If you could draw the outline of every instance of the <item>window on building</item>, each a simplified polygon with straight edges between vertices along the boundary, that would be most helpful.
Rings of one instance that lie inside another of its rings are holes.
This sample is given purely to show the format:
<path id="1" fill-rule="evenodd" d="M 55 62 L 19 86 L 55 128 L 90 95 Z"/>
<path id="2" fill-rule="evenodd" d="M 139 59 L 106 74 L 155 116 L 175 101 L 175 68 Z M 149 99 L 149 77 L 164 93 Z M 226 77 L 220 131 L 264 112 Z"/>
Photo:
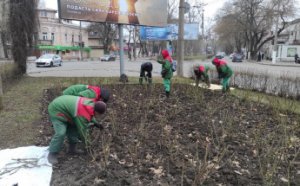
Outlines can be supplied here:
<path id="1" fill-rule="evenodd" d="M 48 39 L 47 34 L 47 32 L 43 32 L 42 35 L 43 40 L 47 40 Z"/>
<path id="2" fill-rule="evenodd" d="M 65 41 L 66 43 L 68 38 L 67 37 L 67 33 L 65 33 Z"/>
<path id="3" fill-rule="evenodd" d="M 55 40 L 55 36 L 54 33 L 51 33 L 51 40 L 54 41 Z"/>
<path id="4" fill-rule="evenodd" d="M 47 12 L 45 11 L 41 11 L 40 14 L 41 17 L 47 17 Z"/>

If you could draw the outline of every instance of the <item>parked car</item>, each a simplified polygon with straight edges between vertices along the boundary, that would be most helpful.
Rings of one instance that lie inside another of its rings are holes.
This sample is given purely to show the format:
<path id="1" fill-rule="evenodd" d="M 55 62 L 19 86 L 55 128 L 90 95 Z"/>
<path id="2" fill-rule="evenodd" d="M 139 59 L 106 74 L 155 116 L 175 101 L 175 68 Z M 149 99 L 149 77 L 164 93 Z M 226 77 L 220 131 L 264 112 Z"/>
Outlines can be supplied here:
<path id="1" fill-rule="evenodd" d="M 221 59 L 225 57 L 226 55 L 226 53 L 224 52 L 218 52 L 215 57 L 219 59 Z"/>
<path id="2" fill-rule="evenodd" d="M 107 55 L 105 55 L 99 59 L 102 61 L 115 61 L 116 60 L 116 56 L 111 54 Z"/>
<path id="3" fill-rule="evenodd" d="M 230 59 L 232 59 L 235 53 L 231 53 L 229 56 Z"/>
<path id="4" fill-rule="evenodd" d="M 61 66 L 62 64 L 62 60 L 60 56 L 55 54 L 45 54 L 41 56 L 35 61 L 36 67 L 46 67 Z"/>
<path id="5" fill-rule="evenodd" d="M 235 53 L 232 58 L 232 62 L 242 62 L 244 57 L 244 55 L 240 53 Z"/>

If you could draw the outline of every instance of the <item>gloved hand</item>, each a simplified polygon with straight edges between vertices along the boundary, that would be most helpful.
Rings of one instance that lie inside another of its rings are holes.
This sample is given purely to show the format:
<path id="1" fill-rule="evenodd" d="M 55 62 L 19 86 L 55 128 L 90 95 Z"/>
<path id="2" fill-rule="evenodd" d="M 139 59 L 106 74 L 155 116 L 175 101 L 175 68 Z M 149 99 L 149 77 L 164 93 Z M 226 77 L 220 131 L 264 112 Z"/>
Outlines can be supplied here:
<path id="1" fill-rule="evenodd" d="M 99 128 L 97 129 L 103 130 L 105 128 L 99 123 L 94 123 L 94 127 Z"/>
<path id="2" fill-rule="evenodd" d="M 97 123 L 89 123 L 88 127 L 91 129 L 95 127 L 101 130 L 105 129 L 104 128 L 101 124 Z"/>

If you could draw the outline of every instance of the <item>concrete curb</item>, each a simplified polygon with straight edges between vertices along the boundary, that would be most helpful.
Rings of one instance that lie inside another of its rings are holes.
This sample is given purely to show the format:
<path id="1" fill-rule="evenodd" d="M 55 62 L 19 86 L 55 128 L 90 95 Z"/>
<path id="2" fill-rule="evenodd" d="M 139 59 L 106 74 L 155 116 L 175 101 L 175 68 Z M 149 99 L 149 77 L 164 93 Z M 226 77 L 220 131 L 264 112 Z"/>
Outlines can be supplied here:
<path id="1" fill-rule="evenodd" d="M 292 67 L 299 67 L 300 69 L 300 64 L 293 64 L 295 63 L 287 64 L 279 63 L 275 64 L 263 62 L 248 61 L 246 62 L 258 64 L 260 65 L 271 66 L 277 66 Z"/>

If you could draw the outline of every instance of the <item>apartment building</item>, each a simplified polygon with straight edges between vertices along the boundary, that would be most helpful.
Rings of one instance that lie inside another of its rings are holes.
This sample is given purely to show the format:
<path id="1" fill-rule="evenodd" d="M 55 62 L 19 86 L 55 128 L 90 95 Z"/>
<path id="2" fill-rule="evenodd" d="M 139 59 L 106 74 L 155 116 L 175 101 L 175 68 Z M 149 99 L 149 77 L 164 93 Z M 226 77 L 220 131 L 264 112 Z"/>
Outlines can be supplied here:
<path id="1" fill-rule="evenodd" d="M 88 33 L 87 28 L 81 27 L 79 23 L 75 24 L 71 21 L 65 20 L 61 20 L 56 17 L 57 10 L 50 9 L 44 8 L 38 8 L 37 12 L 39 19 L 39 29 L 36 35 L 37 41 L 37 50 L 35 54 L 37 56 L 47 53 L 55 53 L 60 55 L 64 59 L 81 59 L 81 54 L 83 58 L 89 58 L 91 50 L 88 43 Z"/>

